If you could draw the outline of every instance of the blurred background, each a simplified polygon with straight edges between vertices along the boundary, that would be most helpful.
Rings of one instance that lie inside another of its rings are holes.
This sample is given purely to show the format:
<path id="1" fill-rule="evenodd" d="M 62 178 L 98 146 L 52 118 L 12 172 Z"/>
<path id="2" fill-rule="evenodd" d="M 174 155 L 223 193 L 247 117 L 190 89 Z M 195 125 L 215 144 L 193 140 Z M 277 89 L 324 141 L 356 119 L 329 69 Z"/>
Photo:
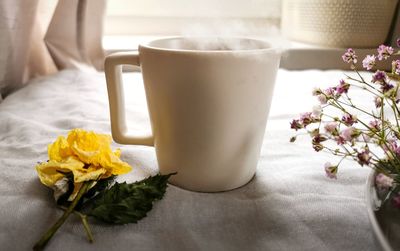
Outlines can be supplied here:
<path id="1" fill-rule="evenodd" d="M 383 43 L 395 45 L 400 33 L 399 5 L 398 0 L 212 0 L 145 0 L 0 0 L 0 95 L 4 96 L 23 85 L 32 78 L 50 74 L 66 68 L 91 69 L 103 70 L 104 56 L 115 51 L 136 50 L 138 45 L 161 36 L 245 36 L 267 40 L 274 46 L 282 48 L 283 54 L 280 67 L 291 70 L 316 69 L 348 69 L 347 65 L 339 59 L 345 48 L 353 47 L 361 59 L 375 52 L 377 46 Z M 390 62 L 377 66 L 386 69 L 390 69 Z"/>

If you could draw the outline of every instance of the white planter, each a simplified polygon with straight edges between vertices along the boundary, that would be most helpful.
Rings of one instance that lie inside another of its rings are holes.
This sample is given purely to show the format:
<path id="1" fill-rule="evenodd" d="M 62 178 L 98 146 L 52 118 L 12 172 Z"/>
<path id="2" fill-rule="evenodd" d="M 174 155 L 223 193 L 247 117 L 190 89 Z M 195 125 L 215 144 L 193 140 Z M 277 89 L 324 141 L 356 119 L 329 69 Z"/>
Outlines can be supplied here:
<path id="1" fill-rule="evenodd" d="M 315 44 L 330 47 L 338 47 L 371 48 L 376 47 L 384 42 L 388 35 L 393 16 L 398 0 L 283 0 L 282 13 L 282 32 L 287 38 L 303 42 Z"/>

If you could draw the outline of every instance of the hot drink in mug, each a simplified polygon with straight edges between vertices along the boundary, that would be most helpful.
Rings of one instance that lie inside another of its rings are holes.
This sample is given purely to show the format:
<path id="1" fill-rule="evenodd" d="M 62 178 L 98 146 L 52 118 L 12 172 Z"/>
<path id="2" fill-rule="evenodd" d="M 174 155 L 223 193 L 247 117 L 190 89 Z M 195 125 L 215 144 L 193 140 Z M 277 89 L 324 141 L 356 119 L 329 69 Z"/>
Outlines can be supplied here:
<path id="1" fill-rule="evenodd" d="M 147 145 L 155 147 L 160 172 L 164 174 L 178 172 L 169 179 L 172 184 L 191 190 L 209 192 L 229 190 L 242 186 L 251 180 L 255 173 L 265 130 L 281 53 L 264 41 L 242 38 L 190 38 L 178 37 L 156 40 L 139 46 L 138 52 L 113 54 L 106 58 L 105 68 L 109 97 L 112 134 L 115 141 L 122 144 Z M 124 63 L 140 66 L 143 78 L 153 135 L 140 137 L 130 136 L 125 121 L 121 76 L 121 67 Z"/>

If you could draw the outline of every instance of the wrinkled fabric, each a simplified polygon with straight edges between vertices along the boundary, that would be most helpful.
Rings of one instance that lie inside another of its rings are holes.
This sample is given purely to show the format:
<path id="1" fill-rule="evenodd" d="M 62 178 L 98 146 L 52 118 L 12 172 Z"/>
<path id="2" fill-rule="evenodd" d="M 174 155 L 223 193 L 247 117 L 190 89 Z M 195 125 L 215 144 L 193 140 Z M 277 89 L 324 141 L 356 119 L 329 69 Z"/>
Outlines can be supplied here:
<path id="1" fill-rule="evenodd" d="M 103 20 L 105 9 L 106 0 L 0 0 L 0 96 L 5 96 L 27 83 L 29 79 L 40 76 L 53 74 L 62 69 L 72 68 L 90 71 L 103 69 L 104 54 L 102 46 Z"/>
<path id="2" fill-rule="evenodd" d="M 273 101 L 256 174 L 252 181 L 240 188 L 222 193 L 195 193 L 170 185 L 164 198 L 156 203 L 147 217 L 137 223 L 120 226 L 107 225 L 93 220 L 91 225 L 95 240 L 93 244 L 88 243 L 79 219 L 73 215 L 66 222 L 48 244 L 47 250 L 241 250 L 378 250 L 367 215 L 364 199 L 365 183 L 369 170 L 349 161 L 342 162 L 335 181 L 325 177 L 324 164 L 327 160 L 335 164 L 335 159 L 329 154 L 315 153 L 308 138 L 299 137 L 295 143 L 289 143 L 289 139 L 294 133 L 289 127 L 290 120 L 302 112 L 311 110 L 317 101 L 311 95 L 313 87 L 337 84 L 344 75 L 338 71 L 292 71 L 279 70 Z M 79 128 L 110 134 L 109 112 L 106 87 L 103 74 L 90 74 L 68 69 L 52 76 L 35 80 L 25 87 L 7 97 L 0 105 L 0 238 L 1 250 L 29 250 L 38 239 L 63 213 L 56 207 L 51 191 L 40 183 L 35 170 L 36 162 L 47 160 L 47 145 L 61 135 L 66 135 L 71 128 Z M 143 86 L 140 74 L 125 74 L 125 86 L 128 126 L 131 132 L 139 135 L 147 133 L 150 129 Z M 153 147 L 120 145 L 113 143 L 113 149 L 120 147 L 121 159 L 134 167 L 131 173 L 119 176 L 118 180 L 132 182 L 157 173 L 157 164 L 155 152 Z M 360 90 L 353 93 L 361 97 Z"/>

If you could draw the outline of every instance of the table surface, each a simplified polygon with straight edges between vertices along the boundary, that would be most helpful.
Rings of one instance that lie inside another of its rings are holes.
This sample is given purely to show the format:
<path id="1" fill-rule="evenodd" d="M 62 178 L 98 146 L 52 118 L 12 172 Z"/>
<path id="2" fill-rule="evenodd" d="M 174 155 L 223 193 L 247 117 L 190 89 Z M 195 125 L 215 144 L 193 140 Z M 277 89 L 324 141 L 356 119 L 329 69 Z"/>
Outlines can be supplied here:
<path id="1" fill-rule="evenodd" d="M 332 161 L 332 156 L 323 153 L 318 154 L 313 151 L 308 137 L 300 138 L 294 143 L 288 143 L 293 133 L 289 128 L 289 121 L 302 112 L 310 110 L 317 101 L 310 95 L 313 87 L 337 84 L 344 75 L 339 71 L 293 71 L 279 70 L 273 100 L 258 167 L 254 179 L 244 187 L 223 193 L 199 193 L 187 191 L 170 185 L 164 199 L 156 203 L 148 216 L 136 224 L 114 226 L 91 221 L 95 241 L 92 245 L 86 241 L 84 232 L 79 220 L 73 216 L 64 224 L 48 245 L 48 250 L 252 250 L 378 250 L 367 215 L 364 199 L 365 183 L 369 170 L 350 162 L 343 162 L 336 181 L 325 177 L 323 165 L 327 161 Z M 6 98 L 0 105 L 0 250 L 28 250 L 47 228 L 57 220 L 61 213 L 56 207 L 49 190 L 39 183 L 34 167 L 37 161 L 45 161 L 47 157 L 47 144 L 55 140 L 58 135 L 65 135 L 71 128 L 82 128 L 110 134 L 109 115 L 107 93 L 103 73 L 86 72 L 67 70 L 52 76 L 38 79 Z M 129 128 L 135 131 L 149 131 L 150 126 L 146 108 L 144 92 L 140 74 L 129 73 L 124 76 Z M 134 167 L 131 173 L 121 176 L 118 180 L 135 181 L 158 172 L 154 148 L 141 146 L 118 146 L 122 151 L 122 158 Z M 353 94 L 362 96 L 355 89 Z"/>

